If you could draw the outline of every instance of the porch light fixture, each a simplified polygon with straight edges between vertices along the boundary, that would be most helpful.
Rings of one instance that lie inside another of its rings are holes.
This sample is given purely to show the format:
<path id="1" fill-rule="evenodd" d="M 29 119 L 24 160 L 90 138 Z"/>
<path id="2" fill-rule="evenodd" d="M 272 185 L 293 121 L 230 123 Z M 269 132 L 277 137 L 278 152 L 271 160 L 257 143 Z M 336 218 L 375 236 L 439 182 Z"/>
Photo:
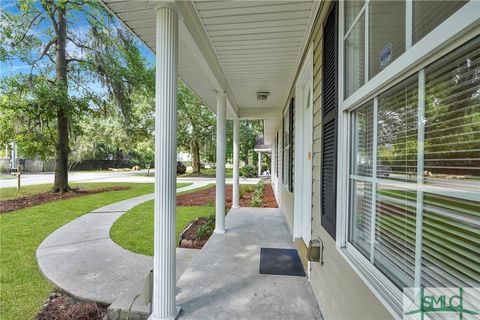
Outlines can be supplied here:
<path id="1" fill-rule="evenodd" d="M 257 95 L 257 101 L 261 102 L 265 102 L 270 94 L 270 92 L 258 92 L 256 93 Z"/>

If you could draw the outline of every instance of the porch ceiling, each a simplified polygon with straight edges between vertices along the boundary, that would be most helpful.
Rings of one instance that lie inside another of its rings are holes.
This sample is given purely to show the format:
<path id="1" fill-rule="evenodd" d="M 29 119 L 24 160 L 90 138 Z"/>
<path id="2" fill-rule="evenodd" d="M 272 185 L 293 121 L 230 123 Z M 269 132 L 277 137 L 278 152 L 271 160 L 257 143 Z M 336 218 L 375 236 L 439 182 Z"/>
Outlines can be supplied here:
<path id="1" fill-rule="evenodd" d="M 183 18 L 180 22 L 179 37 L 179 75 L 201 98 L 209 106 L 215 111 L 217 91 L 226 91 L 229 103 L 229 118 L 235 113 L 244 117 L 273 114 L 278 115 L 286 100 L 297 67 L 300 60 L 303 46 L 317 6 L 319 1 L 222 1 L 176 1 L 177 7 Z M 151 50 L 155 53 L 155 1 L 132 1 L 102 0 L 105 6 L 141 39 Z M 258 102 L 256 95 L 258 91 L 271 93 L 266 102 Z"/>

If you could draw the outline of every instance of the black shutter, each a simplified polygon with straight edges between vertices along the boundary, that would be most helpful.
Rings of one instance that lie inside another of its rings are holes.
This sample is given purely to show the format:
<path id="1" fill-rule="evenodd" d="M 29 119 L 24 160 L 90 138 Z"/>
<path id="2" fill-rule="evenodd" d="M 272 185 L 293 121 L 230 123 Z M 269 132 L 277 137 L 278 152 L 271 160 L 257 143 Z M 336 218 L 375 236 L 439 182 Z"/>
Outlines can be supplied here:
<path id="1" fill-rule="evenodd" d="M 323 44 L 323 98 L 322 141 L 322 159 L 321 182 L 321 224 L 331 236 L 335 239 L 336 233 L 336 195 L 337 139 L 337 4 L 334 2 L 324 25 Z"/>
<path id="2" fill-rule="evenodd" d="M 294 141 L 293 137 L 294 127 L 294 111 L 295 103 L 294 98 L 291 98 L 288 113 L 289 111 L 289 156 L 288 154 L 289 160 L 289 171 L 288 184 L 288 188 L 290 192 L 293 192 L 293 149 Z"/>
<path id="3" fill-rule="evenodd" d="M 278 175 L 279 163 L 278 165 L 279 157 L 279 151 L 280 153 L 279 146 L 279 134 L 277 130 L 276 137 L 276 152 L 275 157 L 276 155 L 276 176 L 278 179 Z"/>

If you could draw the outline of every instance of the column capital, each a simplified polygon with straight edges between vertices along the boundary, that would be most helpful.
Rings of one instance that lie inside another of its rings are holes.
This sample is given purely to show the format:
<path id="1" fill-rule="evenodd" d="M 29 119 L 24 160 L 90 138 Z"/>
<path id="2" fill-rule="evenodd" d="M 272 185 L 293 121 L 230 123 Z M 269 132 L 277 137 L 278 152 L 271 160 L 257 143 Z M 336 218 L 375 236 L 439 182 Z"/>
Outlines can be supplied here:
<path id="1" fill-rule="evenodd" d="M 218 97 L 216 98 L 221 97 L 226 97 L 226 93 L 224 92 L 217 91 L 216 96 Z"/>
<path id="2" fill-rule="evenodd" d="M 151 3 L 153 7 L 155 12 L 156 12 L 160 9 L 164 8 L 168 8 L 173 10 L 180 16 L 178 9 L 176 5 L 175 0 L 159 0 L 161 1 L 150 0 L 149 2 Z"/>

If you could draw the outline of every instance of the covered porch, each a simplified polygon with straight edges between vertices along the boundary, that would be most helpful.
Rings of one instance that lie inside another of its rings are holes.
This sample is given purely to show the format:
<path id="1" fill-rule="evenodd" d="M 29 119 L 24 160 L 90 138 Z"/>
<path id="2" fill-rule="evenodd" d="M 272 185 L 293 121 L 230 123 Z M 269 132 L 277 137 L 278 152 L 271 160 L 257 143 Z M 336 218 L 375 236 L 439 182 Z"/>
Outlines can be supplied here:
<path id="1" fill-rule="evenodd" d="M 260 254 L 260 248 L 295 248 L 284 217 L 280 209 L 260 208 L 240 208 L 231 210 L 226 217 L 227 234 L 214 234 L 204 247 L 192 261 L 177 283 L 177 301 L 182 307 L 181 319 L 321 319 L 321 314 L 310 285 L 306 277 L 259 274 Z"/>
<path id="2" fill-rule="evenodd" d="M 276 130 L 288 101 L 320 5 L 319 1 L 170 1 L 151 1 L 137 2 L 102 0 L 103 5 L 144 42 L 156 54 L 155 174 L 155 236 L 152 309 L 151 320 L 175 319 L 183 308 L 182 317 L 195 319 L 242 318 L 284 318 L 309 319 L 321 316 L 307 279 L 276 276 L 268 277 L 259 275 L 259 247 L 276 247 L 293 248 L 293 238 L 288 229 L 281 210 L 239 209 L 239 121 L 243 119 L 265 119 L 263 146 L 273 146 L 276 142 Z M 175 176 L 172 172 L 176 162 L 176 95 L 177 77 L 181 78 L 217 115 L 216 155 L 216 214 L 215 233 L 198 258 L 176 284 L 175 275 Z M 226 122 L 233 119 L 233 178 L 232 210 L 225 219 L 225 186 Z M 270 148 L 260 152 L 272 152 Z"/>

